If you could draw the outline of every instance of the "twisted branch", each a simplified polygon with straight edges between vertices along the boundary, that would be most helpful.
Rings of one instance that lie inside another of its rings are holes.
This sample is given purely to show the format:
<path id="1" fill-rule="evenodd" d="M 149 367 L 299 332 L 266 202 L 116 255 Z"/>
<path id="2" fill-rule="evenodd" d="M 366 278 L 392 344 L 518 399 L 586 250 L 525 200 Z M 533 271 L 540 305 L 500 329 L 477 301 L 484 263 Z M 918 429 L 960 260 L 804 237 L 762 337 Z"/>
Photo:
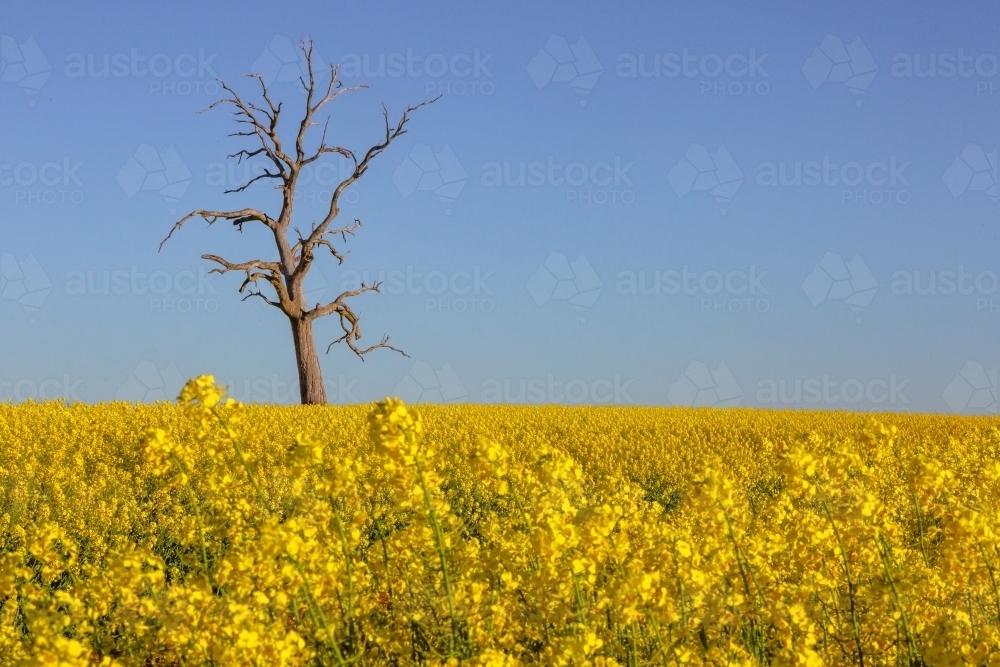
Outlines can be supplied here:
<path id="1" fill-rule="evenodd" d="M 221 105 L 229 105 L 239 129 L 228 136 L 256 138 L 260 147 L 240 150 L 228 156 L 239 163 L 263 155 L 271 164 L 264 171 L 224 193 L 240 193 L 262 179 L 279 181 L 275 188 L 282 191 L 282 207 L 276 218 L 252 208 L 229 211 L 196 209 L 175 223 L 158 247 L 161 252 L 165 243 L 192 218 L 201 217 L 210 226 L 220 219 L 230 221 L 241 233 L 245 223 L 260 222 L 272 232 L 278 253 L 278 261 L 252 260 L 234 263 L 216 255 L 201 255 L 218 265 L 211 273 L 244 272 L 245 276 L 239 290 L 244 299 L 257 296 L 290 318 L 310 321 L 336 312 L 344 334 L 328 346 L 327 351 L 336 343 L 343 342 L 360 357 L 378 348 L 386 348 L 407 355 L 389 344 L 387 335 L 378 344 L 362 349 L 354 344 L 362 338 L 358 318 L 345 301 L 369 291 L 380 292 L 381 282 L 344 292 L 332 302 L 309 309 L 305 299 L 303 281 L 315 258 L 317 249 L 326 249 L 339 263 L 343 263 L 348 253 L 338 250 L 333 241 L 338 237 L 344 243 L 362 224 L 360 220 L 335 229 L 329 228 L 340 212 L 339 199 L 342 193 L 366 172 L 372 160 L 387 149 L 394 140 L 405 133 L 412 112 L 436 101 L 440 97 L 407 107 L 394 125 L 390 123 L 388 109 L 382 105 L 384 133 L 380 141 L 366 150 L 360 160 L 352 149 L 326 143 L 331 117 L 325 119 L 317 150 L 307 154 L 305 143 L 309 129 L 320 124 L 313 119 L 323 107 L 347 92 L 362 89 L 367 85 L 344 86 L 339 78 L 337 65 L 330 64 L 328 83 L 318 87 L 314 68 L 312 40 L 301 40 L 299 47 L 305 58 L 307 73 L 298 79 L 306 94 L 303 114 L 297 130 L 293 156 L 286 152 L 278 131 L 283 105 L 273 101 L 263 78 L 258 72 L 244 75 L 258 81 L 263 104 L 246 101 L 220 78 L 219 83 L 229 96 L 215 101 L 199 113 L 203 113 Z M 353 170 L 335 189 L 324 217 L 311 223 L 307 235 L 294 226 L 294 242 L 289 237 L 296 185 L 303 168 L 329 154 L 337 155 L 353 164 Z M 261 279 L 275 290 L 276 298 L 268 298 L 259 289 Z"/>

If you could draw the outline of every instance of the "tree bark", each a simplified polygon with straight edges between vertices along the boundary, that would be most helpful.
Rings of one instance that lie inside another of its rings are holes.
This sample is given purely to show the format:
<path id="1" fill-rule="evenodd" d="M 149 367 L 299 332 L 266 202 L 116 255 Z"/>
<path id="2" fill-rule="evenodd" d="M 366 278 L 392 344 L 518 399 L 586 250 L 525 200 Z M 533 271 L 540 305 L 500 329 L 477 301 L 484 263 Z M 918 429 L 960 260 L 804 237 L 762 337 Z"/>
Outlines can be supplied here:
<path id="1" fill-rule="evenodd" d="M 234 263 L 211 253 L 201 257 L 219 264 L 211 273 L 244 272 L 245 278 L 238 291 L 246 298 L 255 297 L 280 310 L 291 321 L 302 404 L 327 404 L 326 395 L 312 328 L 312 320 L 336 313 L 343 332 L 328 348 L 341 341 L 360 358 L 379 347 L 407 354 L 390 345 L 388 334 L 379 342 L 363 348 L 356 345 L 361 336 L 358 317 L 345 301 L 371 291 L 380 292 L 381 281 L 344 291 L 331 302 L 306 304 L 303 282 L 319 251 L 326 250 L 341 264 L 347 254 L 339 252 L 333 243 L 339 239 L 344 242 L 361 226 L 361 219 L 338 228 L 331 223 L 340 215 L 339 196 L 365 173 L 371 161 L 403 134 L 411 113 L 439 98 L 406 107 L 394 128 L 389 121 L 388 111 L 383 104 L 384 137 L 361 155 L 341 146 L 326 144 L 330 116 L 326 118 L 318 147 L 308 155 L 304 147 L 308 129 L 319 124 L 313 117 L 324 106 L 346 92 L 368 86 L 344 87 L 338 77 L 338 65 L 330 65 L 329 81 L 318 88 L 314 70 L 312 39 L 302 40 L 299 48 L 307 64 L 307 75 L 299 79 L 306 96 L 306 106 L 294 143 L 294 152 L 286 151 L 277 129 L 282 103 L 274 104 L 261 74 L 247 75 L 257 80 L 266 106 L 246 101 L 221 79 L 218 84 L 231 96 L 212 103 L 205 110 L 227 103 L 235 107 L 233 113 L 242 130 L 229 136 L 256 137 L 260 142 L 260 148 L 241 150 L 228 156 L 240 162 L 262 155 L 270 164 L 264 170 L 226 193 L 241 193 L 259 180 L 274 180 L 283 194 L 280 214 L 276 218 L 254 208 L 225 211 L 196 209 L 177 222 L 160 244 L 160 250 L 173 234 L 192 218 L 201 217 L 210 226 L 220 220 L 227 220 L 242 234 L 244 225 L 258 223 L 271 231 L 278 250 L 278 261 L 256 259 Z M 290 227 L 298 180 L 304 169 L 325 155 L 338 156 L 354 168 L 333 190 L 325 216 L 311 224 L 304 235 L 298 227 Z M 262 281 L 276 292 L 273 297 L 262 292 L 258 281 Z M 289 228 L 295 231 L 295 237 L 289 239 Z"/>
<path id="2" fill-rule="evenodd" d="M 315 346 L 311 321 L 294 318 L 290 318 L 295 350 L 299 380 L 301 404 L 316 404 L 325 405 L 327 402 L 318 355 Z"/>

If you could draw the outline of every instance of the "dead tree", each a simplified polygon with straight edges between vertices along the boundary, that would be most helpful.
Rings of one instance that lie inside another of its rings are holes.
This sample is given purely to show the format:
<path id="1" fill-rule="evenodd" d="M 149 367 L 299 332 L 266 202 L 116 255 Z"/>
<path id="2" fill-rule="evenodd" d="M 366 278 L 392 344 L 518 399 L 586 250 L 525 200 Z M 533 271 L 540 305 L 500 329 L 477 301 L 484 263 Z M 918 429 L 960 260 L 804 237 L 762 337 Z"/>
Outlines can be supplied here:
<path id="1" fill-rule="evenodd" d="M 245 75 L 258 81 L 265 106 L 246 101 L 220 79 L 220 86 L 231 96 L 215 101 L 201 113 L 223 104 L 231 104 L 236 123 L 244 127 L 228 136 L 257 138 L 261 146 L 250 150 L 244 149 L 228 156 L 240 162 L 261 155 L 270 163 L 262 172 L 227 193 L 240 193 L 259 180 L 274 180 L 283 200 L 277 217 L 253 208 L 225 211 L 197 209 L 180 219 L 160 244 L 160 250 L 168 239 L 190 219 L 200 217 L 210 225 L 219 220 L 228 220 L 241 233 L 245 224 L 259 223 L 269 230 L 276 244 L 277 261 L 255 259 L 234 263 L 211 253 L 201 257 L 218 265 L 211 273 L 245 272 L 245 278 L 239 289 L 244 299 L 258 297 L 279 310 L 289 319 L 293 338 L 302 404 L 326 404 L 326 396 L 313 330 L 313 322 L 323 316 L 337 314 L 343 334 L 328 345 L 327 353 L 335 343 L 343 342 L 363 361 L 364 355 L 378 348 L 385 348 L 408 355 L 390 345 L 387 335 L 377 344 L 362 349 L 357 343 L 362 337 L 358 317 L 346 301 L 369 291 L 380 292 L 380 282 L 343 292 L 327 304 L 306 302 L 304 281 L 319 252 L 325 249 L 341 264 L 347 253 L 339 251 L 332 242 L 338 237 L 344 242 L 363 224 L 357 219 L 347 225 L 332 227 L 340 212 L 339 201 L 343 192 L 366 172 L 372 160 L 403 134 L 411 112 L 436 100 L 428 100 L 406 109 L 394 126 L 390 124 L 388 112 L 383 104 L 384 137 L 360 158 L 349 148 L 326 145 L 329 116 L 327 116 L 317 150 L 307 152 L 305 145 L 308 129 L 320 124 L 314 120 L 319 110 L 345 92 L 368 87 L 363 85 L 346 87 L 339 81 L 337 65 L 330 65 L 330 78 L 321 97 L 317 93 L 317 83 L 313 66 L 313 43 L 309 38 L 300 42 L 308 72 L 298 79 L 305 92 L 305 108 L 296 133 L 293 153 L 289 154 L 278 133 L 282 102 L 274 103 L 261 75 L 254 73 Z M 333 189 L 328 209 L 321 221 L 312 221 L 307 235 L 291 225 L 296 185 L 303 169 L 328 154 L 335 154 L 353 163 L 353 172 Z M 263 294 L 258 281 L 263 281 L 273 289 L 274 295 Z"/>

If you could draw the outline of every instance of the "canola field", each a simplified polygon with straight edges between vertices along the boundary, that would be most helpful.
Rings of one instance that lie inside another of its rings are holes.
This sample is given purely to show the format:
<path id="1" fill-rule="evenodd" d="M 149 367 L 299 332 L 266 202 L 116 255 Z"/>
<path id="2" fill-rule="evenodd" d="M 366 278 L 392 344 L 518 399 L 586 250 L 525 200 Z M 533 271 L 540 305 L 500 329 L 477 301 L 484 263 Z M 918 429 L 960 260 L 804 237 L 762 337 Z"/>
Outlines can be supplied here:
<path id="1" fill-rule="evenodd" d="M 0 406 L 0 665 L 909 665 L 1000 665 L 1000 420 L 993 418 L 725 409 L 481 406 L 407 406 L 390 399 L 364 407 L 249 407 L 227 400 L 210 376 L 188 382 L 177 403 L 136 407 L 121 403 L 69 407 L 56 403 Z"/>

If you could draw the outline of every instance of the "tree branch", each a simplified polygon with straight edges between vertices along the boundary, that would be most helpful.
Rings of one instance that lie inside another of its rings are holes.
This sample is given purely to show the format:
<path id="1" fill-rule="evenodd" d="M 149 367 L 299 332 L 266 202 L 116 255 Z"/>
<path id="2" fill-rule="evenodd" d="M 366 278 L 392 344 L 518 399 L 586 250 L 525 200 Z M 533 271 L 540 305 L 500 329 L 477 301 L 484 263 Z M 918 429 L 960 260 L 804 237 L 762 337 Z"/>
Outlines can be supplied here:
<path id="1" fill-rule="evenodd" d="M 384 348 L 400 353 L 404 357 L 411 358 L 408 354 L 401 350 L 393 346 L 388 344 L 389 336 L 385 335 L 381 341 L 377 344 L 364 349 L 359 349 L 353 342 L 351 338 L 351 333 L 347 332 L 341 337 L 331 343 L 326 350 L 327 354 L 335 343 L 345 342 L 352 351 L 364 361 L 364 356 L 375 349 Z M 360 332 L 358 329 L 357 338 L 360 338 Z"/>
<path id="2" fill-rule="evenodd" d="M 385 135 L 381 142 L 369 148 L 362 160 L 358 162 L 352 152 L 351 156 L 355 164 L 354 172 L 338 185 L 333 194 L 327 214 L 306 240 L 305 245 L 315 245 L 327 232 L 328 226 L 339 213 L 339 197 L 344 190 L 360 178 L 364 174 L 373 158 L 382 152 L 397 138 L 406 132 L 405 126 L 409 119 L 411 113 L 422 107 L 438 100 L 439 96 L 431 100 L 426 100 L 416 105 L 411 105 L 405 110 L 394 128 L 390 126 L 387 108 L 383 104 L 383 115 L 385 127 Z"/>
<path id="3" fill-rule="evenodd" d="M 174 225 L 168 234 L 159 245 L 158 252 L 162 250 L 163 245 L 169 240 L 174 232 L 178 230 L 189 220 L 195 217 L 200 217 L 206 220 L 209 226 L 215 223 L 219 218 L 229 220 L 242 231 L 242 224 L 255 221 L 260 222 L 272 230 L 277 229 L 277 222 L 259 210 L 248 208 L 235 211 L 214 211 L 197 209 L 186 215 Z"/>
<path id="4" fill-rule="evenodd" d="M 318 248 L 325 248 L 341 264 L 348 253 L 339 251 L 333 243 L 338 235 L 343 242 L 363 224 L 359 221 L 331 230 L 332 221 L 340 214 L 339 196 L 366 172 L 372 160 L 403 134 L 413 112 L 438 100 L 440 96 L 406 108 L 393 126 L 390 122 L 388 109 L 382 105 L 384 130 L 381 140 L 368 148 L 360 158 L 352 149 L 326 143 L 331 116 L 325 118 L 317 149 L 307 155 L 305 144 L 309 129 L 320 124 L 314 120 L 323 107 L 346 92 L 366 88 L 366 85 L 346 86 L 339 80 L 338 65 L 330 64 L 328 82 L 318 85 L 314 65 L 313 40 L 301 40 L 299 47 L 306 61 L 306 72 L 298 79 L 306 94 L 304 111 L 296 132 L 294 154 L 287 154 L 278 132 L 282 103 L 273 101 L 263 78 L 259 73 L 245 74 L 258 82 L 263 104 L 246 101 L 220 78 L 219 83 L 229 96 L 218 100 L 200 112 L 228 104 L 238 128 L 229 136 L 257 138 L 260 147 L 242 149 L 228 156 L 241 163 L 263 155 L 271 164 L 262 173 L 252 174 L 246 182 L 224 192 L 241 193 L 259 180 L 274 179 L 281 183 L 275 187 L 282 190 L 281 213 L 275 218 L 253 208 L 230 211 L 195 210 L 176 222 L 159 246 L 160 251 L 173 234 L 193 218 L 201 216 L 210 226 L 221 219 L 230 221 L 240 232 L 247 222 L 260 222 L 272 232 L 278 252 L 278 261 L 253 260 L 235 263 L 209 253 L 201 257 L 218 265 L 211 273 L 243 272 L 245 276 L 239 290 L 245 300 L 254 296 L 281 310 L 292 320 L 310 321 L 336 312 L 343 334 L 328 346 L 327 353 L 334 344 L 342 342 L 361 358 L 375 349 L 384 348 L 408 355 L 390 344 L 387 335 L 377 344 L 362 349 L 356 343 L 362 336 L 358 317 L 346 301 L 369 291 L 380 292 L 381 282 L 346 291 L 324 306 L 317 302 L 311 309 L 307 305 L 303 285 L 306 274 L 313 262 Z M 304 168 L 329 153 L 350 161 L 354 170 L 335 187 L 327 210 L 320 221 L 311 223 L 307 236 L 296 227 L 292 228 L 297 238 L 292 245 L 289 232 L 299 176 Z M 276 298 L 261 293 L 258 283 L 262 280 L 275 289 Z"/>
<path id="5" fill-rule="evenodd" d="M 270 305 L 279 308 L 290 316 L 300 311 L 290 298 L 284 283 L 280 265 L 276 262 L 269 262 L 261 260 L 252 260 L 240 263 L 232 263 L 217 255 L 205 254 L 201 258 L 218 263 L 222 268 L 212 269 L 209 273 L 225 274 L 231 271 L 244 271 L 246 276 L 238 291 L 242 294 L 249 288 L 249 292 L 244 296 L 244 300 L 252 296 L 258 296 Z M 263 279 L 275 289 L 278 297 L 278 302 L 268 298 L 258 289 L 257 283 L 259 279 Z"/>
<path id="6" fill-rule="evenodd" d="M 262 149 L 273 163 L 284 178 L 290 178 L 295 162 L 284 153 L 277 129 L 282 104 L 275 105 L 270 101 L 262 78 L 258 73 L 243 75 L 257 79 L 262 87 L 263 95 L 271 111 L 265 111 L 255 105 L 246 103 L 233 89 L 219 78 L 219 85 L 232 96 L 217 100 L 200 112 L 206 112 L 217 106 L 228 103 L 237 108 L 232 113 L 237 124 L 251 126 L 253 130 L 233 133 L 229 136 L 256 136 L 260 141 Z M 263 115 L 268 120 L 266 124 L 259 119 L 255 111 Z"/>

